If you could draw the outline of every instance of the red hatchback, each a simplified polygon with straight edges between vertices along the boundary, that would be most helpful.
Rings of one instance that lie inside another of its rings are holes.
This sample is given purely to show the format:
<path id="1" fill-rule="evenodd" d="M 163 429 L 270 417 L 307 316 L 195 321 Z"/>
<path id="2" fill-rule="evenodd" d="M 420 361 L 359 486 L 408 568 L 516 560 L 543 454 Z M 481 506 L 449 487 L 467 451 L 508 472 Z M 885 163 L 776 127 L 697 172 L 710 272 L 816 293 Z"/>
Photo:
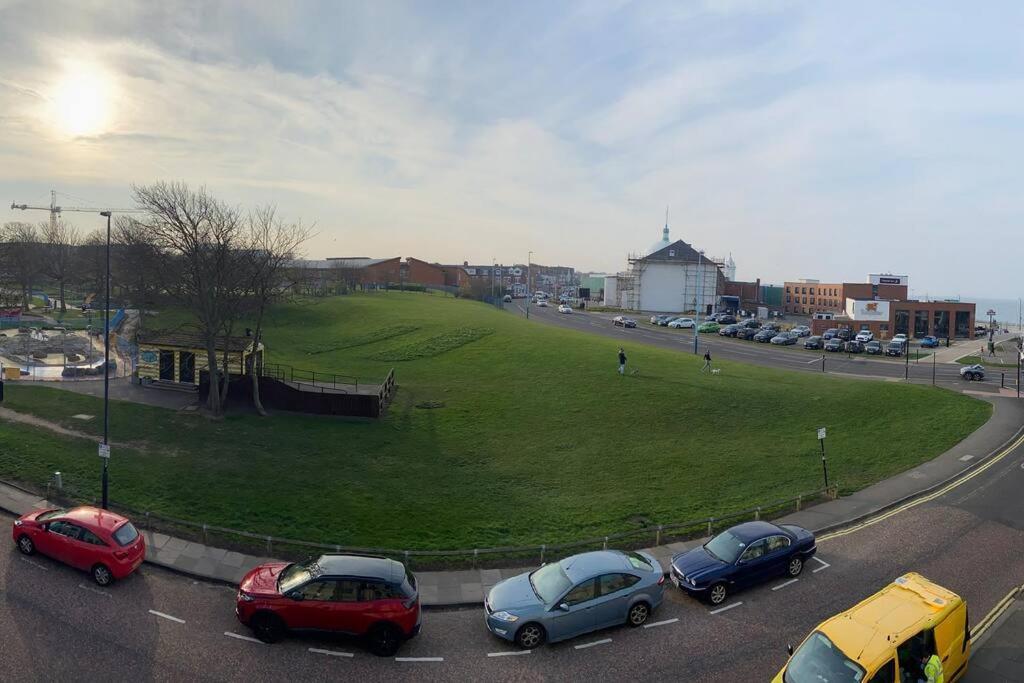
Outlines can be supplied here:
<path id="1" fill-rule="evenodd" d="M 107 587 L 113 580 L 125 578 L 141 564 L 145 557 L 145 541 L 128 519 L 112 512 L 94 507 L 84 506 L 67 510 L 55 509 L 31 512 L 14 521 L 12 535 L 20 551 L 27 556 L 38 552 L 82 570 L 88 570 L 97 584 Z"/>
<path id="2" fill-rule="evenodd" d="M 261 565 L 248 572 L 241 582 L 237 596 L 236 615 L 241 622 L 251 628 L 260 640 L 270 643 L 281 639 L 288 630 L 334 632 L 366 637 L 373 652 L 384 657 L 394 654 L 402 642 L 418 634 L 420 627 L 420 603 L 414 575 L 399 562 L 385 558 L 335 554 L 329 554 L 300 563 L 271 562 Z"/>

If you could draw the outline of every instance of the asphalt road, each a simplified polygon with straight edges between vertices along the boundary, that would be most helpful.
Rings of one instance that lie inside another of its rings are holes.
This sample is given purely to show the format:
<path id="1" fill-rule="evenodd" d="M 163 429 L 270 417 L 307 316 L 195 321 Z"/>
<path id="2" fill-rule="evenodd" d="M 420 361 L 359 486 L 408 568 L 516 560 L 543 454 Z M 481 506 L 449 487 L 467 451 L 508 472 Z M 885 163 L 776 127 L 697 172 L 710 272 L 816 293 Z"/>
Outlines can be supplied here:
<path id="1" fill-rule="evenodd" d="M 91 585 L 87 576 L 42 557 L 23 558 L 10 542 L 0 554 L 0 680 L 39 681 L 88 678 L 134 680 L 319 680 L 331 677 L 355 677 L 366 680 L 616 680 L 733 681 L 766 680 L 785 662 L 785 644 L 798 642 L 815 624 L 875 591 L 906 571 L 918 571 L 966 597 L 976 621 L 1024 576 L 1024 449 L 1018 447 L 992 466 L 947 493 L 865 527 L 820 540 L 818 559 L 811 561 L 797 582 L 779 581 L 735 595 L 719 613 L 673 589 L 646 629 L 614 628 L 524 654 L 486 632 L 482 608 L 425 613 L 422 634 L 399 651 L 399 660 L 374 657 L 353 640 L 302 636 L 271 646 L 244 638 L 251 634 L 234 619 L 234 589 L 199 582 L 146 565 L 132 577 L 103 590 Z"/>
<path id="2" fill-rule="evenodd" d="M 784 369 L 820 373 L 822 369 L 821 356 L 825 355 L 825 372 L 873 378 L 905 379 L 906 374 L 914 382 L 932 382 L 933 365 L 928 358 L 916 362 L 911 358 L 909 364 L 903 359 L 802 349 L 803 339 L 793 346 L 780 346 L 720 336 L 716 334 L 701 334 L 699 342 L 699 355 L 709 348 L 715 360 L 724 359 Z M 556 307 L 530 307 L 530 317 L 551 324 L 614 338 L 620 344 L 641 343 L 693 354 L 694 343 L 692 330 L 676 329 L 650 325 L 644 316 L 637 318 L 638 328 L 628 329 L 612 326 L 613 313 L 591 313 L 575 311 L 571 314 L 559 314 Z M 1006 386 L 1014 388 L 1015 368 L 988 368 L 985 381 L 968 382 L 959 376 L 960 365 L 937 363 L 934 368 L 936 382 L 956 385 L 960 389 L 991 392 L 997 392 L 1001 381 L 1000 372 L 1005 371 Z M 615 366 L 614 349 L 610 349 L 610 366 Z M 522 302 L 515 302 L 516 313 L 522 313 Z"/>

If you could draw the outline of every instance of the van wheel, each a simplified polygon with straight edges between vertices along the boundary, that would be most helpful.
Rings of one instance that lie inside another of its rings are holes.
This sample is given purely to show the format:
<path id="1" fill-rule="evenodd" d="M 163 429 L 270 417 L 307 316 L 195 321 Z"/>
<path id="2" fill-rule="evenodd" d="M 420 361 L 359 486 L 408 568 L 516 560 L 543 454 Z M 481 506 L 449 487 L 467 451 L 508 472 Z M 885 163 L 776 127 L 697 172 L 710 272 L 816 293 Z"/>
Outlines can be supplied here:
<path id="1" fill-rule="evenodd" d="M 375 655 L 384 657 L 393 656 L 398 650 L 402 642 L 400 633 L 396 627 L 390 624 L 376 624 L 369 632 L 367 636 L 370 650 Z"/>
<path id="2" fill-rule="evenodd" d="M 250 624 L 254 634 L 261 641 L 268 644 L 279 642 L 284 636 L 286 630 L 284 622 L 277 616 L 273 614 L 265 612 L 261 612 L 256 614 L 252 619 Z"/>
<path id="3" fill-rule="evenodd" d="M 719 605 L 727 599 L 728 595 L 728 589 L 725 583 L 715 583 L 710 589 L 708 595 L 708 599 L 712 605 Z"/>
<path id="4" fill-rule="evenodd" d="M 33 541 L 28 536 L 23 534 L 18 539 L 17 544 L 20 552 L 25 555 L 33 555 L 35 552 L 35 547 Z"/>
<path id="5" fill-rule="evenodd" d="M 91 571 L 93 579 L 99 586 L 109 586 L 113 581 L 113 576 L 109 569 L 104 564 L 96 564 Z"/>
<path id="6" fill-rule="evenodd" d="M 789 562 L 787 571 L 789 576 L 793 577 L 797 577 L 802 571 L 803 567 L 803 562 L 801 558 L 794 556 Z"/>
<path id="7" fill-rule="evenodd" d="M 515 639 L 516 644 L 521 648 L 525 650 L 531 650 L 543 644 L 546 638 L 546 633 L 541 625 L 534 623 L 529 623 L 522 626 L 516 634 Z"/>

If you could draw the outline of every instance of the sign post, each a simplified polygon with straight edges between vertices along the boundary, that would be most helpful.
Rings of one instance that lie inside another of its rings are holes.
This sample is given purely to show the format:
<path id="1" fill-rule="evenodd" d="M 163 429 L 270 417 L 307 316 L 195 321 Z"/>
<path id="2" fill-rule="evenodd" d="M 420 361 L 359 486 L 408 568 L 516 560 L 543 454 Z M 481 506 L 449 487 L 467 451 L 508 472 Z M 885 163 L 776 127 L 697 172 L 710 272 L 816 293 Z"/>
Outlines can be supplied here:
<path id="1" fill-rule="evenodd" d="M 828 489 L 829 487 L 827 467 L 825 452 L 824 441 L 826 437 L 826 428 L 822 427 L 817 430 L 817 437 L 819 441 L 821 449 L 821 456 L 824 476 L 825 488 Z"/>

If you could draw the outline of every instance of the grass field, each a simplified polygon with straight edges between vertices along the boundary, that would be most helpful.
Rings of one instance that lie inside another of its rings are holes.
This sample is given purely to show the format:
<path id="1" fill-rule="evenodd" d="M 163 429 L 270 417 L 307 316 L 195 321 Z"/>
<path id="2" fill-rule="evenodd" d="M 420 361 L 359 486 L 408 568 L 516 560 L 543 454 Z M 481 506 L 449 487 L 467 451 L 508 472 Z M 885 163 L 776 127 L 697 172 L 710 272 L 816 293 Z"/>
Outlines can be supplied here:
<path id="1" fill-rule="evenodd" d="M 981 425 L 990 416 L 989 404 L 939 389 L 781 371 L 722 361 L 720 376 L 700 375 L 698 357 L 627 343 L 630 364 L 640 375 L 621 377 L 616 372 L 617 341 L 533 322 L 479 303 L 431 295 L 390 292 L 303 301 L 274 309 L 266 335 L 268 360 L 307 369 L 380 378 L 394 366 L 399 388 L 389 416 L 375 423 L 296 415 L 232 415 L 222 421 L 133 404 L 114 403 L 110 414 L 113 448 L 111 498 L 133 507 L 207 523 L 287 537 L 342 544 L 427 549 L 555 542 L 718 514 L 821 488 L 816 428 L 827 425 L 830 473 L 846 493 L 932 458 Z M 54 469 L 63 471 L 65 481 L 93 494 L 97 490 L 99 463 L 94 444 L 0 421 L 0 475 L 40 485 Z M 100 433 L 102 411 L 98 399 L 49 388 L 8 383 L 5 407 L 42 416 L 72 428 Z M 181 318 L 169 313 L 146 322 L 149 327 L 165 326 Z M 98 416 L 87 423 L 73 418 L 78 412 Z"/>

